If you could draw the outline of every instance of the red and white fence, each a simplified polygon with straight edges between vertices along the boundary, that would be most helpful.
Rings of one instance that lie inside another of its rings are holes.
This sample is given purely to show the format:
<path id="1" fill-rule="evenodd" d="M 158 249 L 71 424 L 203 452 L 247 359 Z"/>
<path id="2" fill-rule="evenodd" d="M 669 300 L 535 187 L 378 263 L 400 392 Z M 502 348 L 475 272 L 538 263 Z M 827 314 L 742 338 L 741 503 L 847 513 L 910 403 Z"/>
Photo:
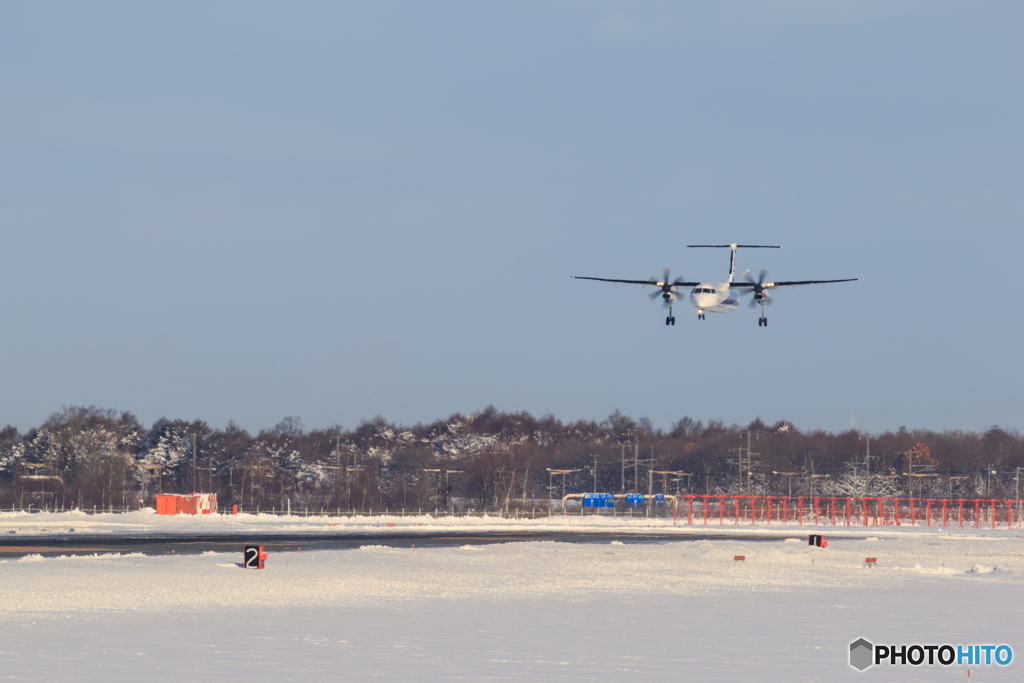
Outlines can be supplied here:
<path id="1" fill-rule="evenodd" d="M 1019 526 L 1024 515 L 1024 500 L 945 499 L 884 497 L 801 497 L 702 495 L 681 495 L 675 497 L 674 517 L 678 523 L 711 525 L 772 524 L 851 526 L 926 526 L 991 528 Z"/>

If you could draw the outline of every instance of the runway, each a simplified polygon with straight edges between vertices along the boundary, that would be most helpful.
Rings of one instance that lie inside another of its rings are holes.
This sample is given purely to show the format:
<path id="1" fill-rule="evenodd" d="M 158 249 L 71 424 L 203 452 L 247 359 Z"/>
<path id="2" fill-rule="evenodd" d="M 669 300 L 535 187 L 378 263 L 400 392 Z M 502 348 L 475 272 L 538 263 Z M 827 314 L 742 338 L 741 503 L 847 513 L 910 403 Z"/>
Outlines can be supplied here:
<path id="1" fill-rule="evenodd" d="M 243 545 L 263 545 L 268 552 L 297 552 L 315 550 L 351 549 L 366 545 L 381 545 L 393 547 L 435 547 L 541 541 L 569 543 L 610 543 L 614 541 L 633 544 L 688 542 L 707 540 L 739 540 L 763 542 L 776 542 L 798 537 L 791 534 L 745 536 L 714 534 L 676 534 L 601 532 L 528 531 L 506 532 L 431 532 L 418 533 L 360 533 L 328 534 L 263 533 L 192 535 L 167 534 L 136 536 L 125 535 L 111 536 L 99 535 L 27 537 L 0 539 L 0 558 L 15 558 L 33 554 L 46 556 L 79 555 L 102 553 L 140 553 L 148 555 L 195 554 L 206 552 L 240 552 Z"/>

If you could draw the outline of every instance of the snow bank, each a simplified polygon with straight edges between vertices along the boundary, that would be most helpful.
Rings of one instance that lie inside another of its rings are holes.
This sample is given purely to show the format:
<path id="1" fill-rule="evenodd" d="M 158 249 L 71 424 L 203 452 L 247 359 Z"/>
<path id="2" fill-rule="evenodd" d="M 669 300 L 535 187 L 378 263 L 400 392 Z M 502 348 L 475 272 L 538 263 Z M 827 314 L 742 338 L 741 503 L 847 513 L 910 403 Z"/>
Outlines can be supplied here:
<path id="1" fill-rule="evenodd" d="M 510 519 L 498 517 L 368 516 L 342 517 L 320 516 L 283 516 L 268 514 L 238 514 L 161 516 L 153 514 L 152 508 L 126 513 L 87 514 L 77 511 L 58 513 L 0 513 L 0 536 L 49 537 L 67 535 L 130 535 L 134 536 L 238 534 L 250 535 L 255 532 L 320 535 L 458 532 L 516 531 L 587 532 L 664 534 L 711 534 L 727 536 L 772 536 L 820 533 L 830 538 L 871 536 L 889 538 L 923 535 L 980 538 L 1017 537 L 1022 531 L 1016 528 L 969 528 L 926 526 L 876 527 L 780 524 L 676 524 L 669 518 L 617 517 L 592 515 L 582 516 L 556 516 L 533 519 Z"/>

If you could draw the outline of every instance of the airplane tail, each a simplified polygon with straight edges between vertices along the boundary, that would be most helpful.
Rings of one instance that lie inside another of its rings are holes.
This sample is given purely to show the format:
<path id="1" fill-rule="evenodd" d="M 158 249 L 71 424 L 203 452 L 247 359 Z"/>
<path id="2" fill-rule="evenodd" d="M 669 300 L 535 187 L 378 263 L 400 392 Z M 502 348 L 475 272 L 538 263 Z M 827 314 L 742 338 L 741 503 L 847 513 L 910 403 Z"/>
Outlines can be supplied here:
<path id="1" fill-rule="evenodd" d="M 780 249 L 782 246 L 756 245 L 742 245 L 733 243 L 725 245 L 686 245 L 690 248 L 726 248 L 730 249 L 730 261 L 728 281 L 729 285 L 733 283 L 735 274 L 735 266 L 736 250 L 739 248 L 771 248 Z"/>

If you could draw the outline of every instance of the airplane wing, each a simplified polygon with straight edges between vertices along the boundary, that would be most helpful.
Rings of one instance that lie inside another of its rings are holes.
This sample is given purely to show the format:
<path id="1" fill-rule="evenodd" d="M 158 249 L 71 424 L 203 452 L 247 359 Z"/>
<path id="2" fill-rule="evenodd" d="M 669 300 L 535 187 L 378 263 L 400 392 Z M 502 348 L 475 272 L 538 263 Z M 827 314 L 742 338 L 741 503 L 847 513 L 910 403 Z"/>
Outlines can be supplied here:
<path id="1" fill-rule="evenodd" d="M 864 278 L 848 278 L 850 279 L 826 280 L 787 281 L 783 281 L 767 283 L 766 286 L 775 287 L 790 287 L 806 285 L 831 283 L 853 281 L 862 281 Z"/>
<path id="2" fill-rule="evenodd" d="M 583 279 L 607 282 L 646 285 L 660 287 L 664 283 L 648 280 L 636 280 L 614 279 L 580 276 L 570 276 L 574 279 Z M 668 283 L 675 287 L 695 287 L 702 283 L 694 282 L 687 282 L 675 281 L 677 282 Z"/>
<path id="3" fill-rule="evenodd" d="M 822 280 L 788 281 L 768 282 L 761 285 L 765 288 L 780 287 L 792 287 L 805 285 L 843 282 L 854 281 L 862 281 L 864 278 L 851 278 L 849 279 Z M 757 287 L 759 283 L 749 282 L 732 282 L 729 287 L 740 289 L 752 289 Z"/>

